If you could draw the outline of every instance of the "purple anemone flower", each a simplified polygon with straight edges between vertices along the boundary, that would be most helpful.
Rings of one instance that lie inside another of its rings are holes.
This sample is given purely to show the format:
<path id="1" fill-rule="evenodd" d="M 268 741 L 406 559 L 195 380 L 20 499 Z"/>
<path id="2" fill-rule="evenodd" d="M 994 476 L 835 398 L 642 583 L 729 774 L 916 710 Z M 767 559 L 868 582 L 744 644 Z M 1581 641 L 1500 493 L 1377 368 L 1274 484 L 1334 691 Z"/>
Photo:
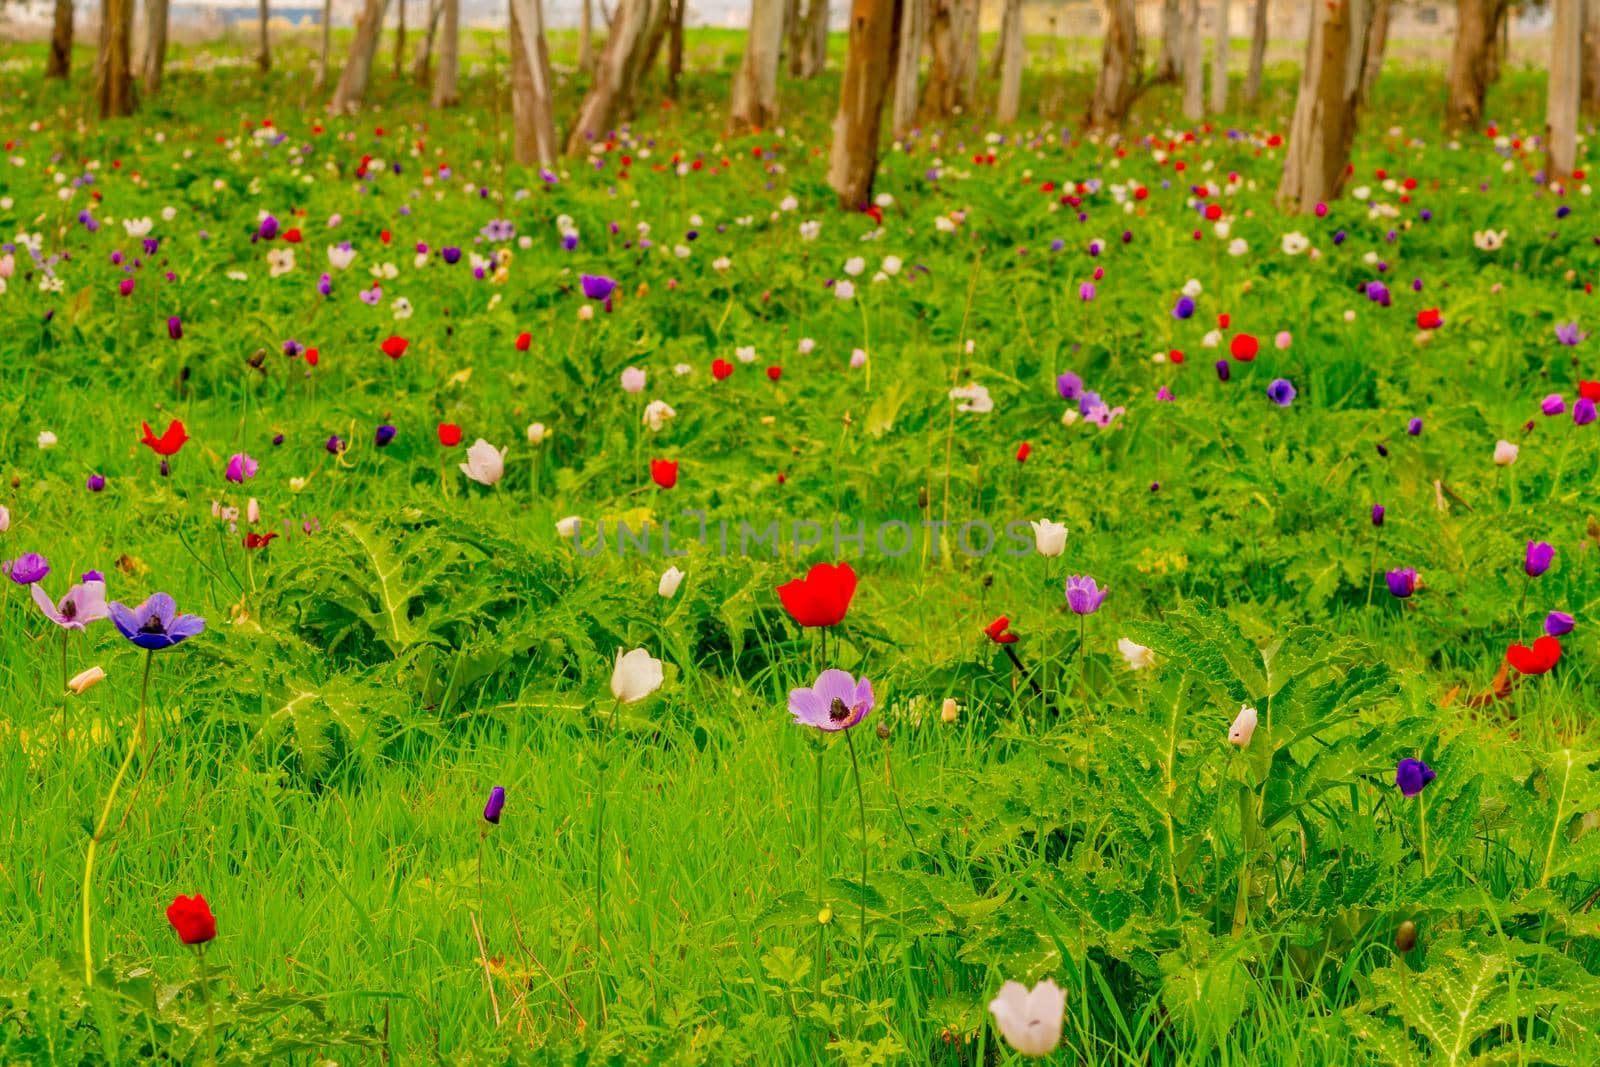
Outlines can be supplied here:
<path id="1" fill-rule="evenodd" d="M 226 468 L 225 477 L 228 481 L 240 484 L 256 475 L 258 468 L 258 462 L 247 454 L 241 452 L 231 456 Z"/>
<path id="2" fill-rule="evenodd" d="M 1539 541 L 1529 541 L 1526 548 L 1524 566 L 1525 573 L 1530 577 L 1538 577 L 1547 572 L 1553 562 L 1555 554 L 1555 549 L 1550 543 Z"/>
<path id="3" fill-rule="evenodd" d="M 336 434 L 329 437 L 325 443 L 325 449 L 331 454 L 338 455 L 345 450 L 345 442 Z"/>
<path id="4" fill-rule="evenodd" d="M 1552 611 L 1545 616 L 1544 629 L 1547 634 L 1553 637 L 1563 636 L 1571 632 L 1575 625 L 1575 619 L 1571 614 L 1559 611 Z"/>
<path id="5" fill-rule="evenodd" d="M 183 331 L 181 318 L 176 315 L 168 317 L 167 326 L 170 340 L 180 340 L 183 336 Z"/>
<path id="6" fill-rule="evenodd" d="M 506 801 L 506 792 L 503 786 L 494 786 L 491 791 L 483 813 L 484 820 L 493 825 L 498 825 Z"/>
<path id="7" fill-rule="evenodd" d="M 1576 346 L 1588 337 L 1588 333 L 1580 330 L 1576 321 L 1563 324 L 1558 324 L 1553 328 L 1560 344 L 1567 346 Z"/>
<path id="8" fill-rule="evenodd" d="M 1074 400 L 1083 395 L 1084 383 L 1080 376 L 1070 371 L 1058 375 L 1056 379 L 1056 386 L 1059 396 L 1064 400 Z"/>
<path id="9" fill-rule="evenodd" d="M 4 564 L 5 573 L 18 585 L 31 585 L 40 581 L 50 573 L 50 567 L 46 558 L 37 553 L 29 552 Z"/>
<path id="10" fill-rule="evenodd" d="M 375 433 L 375 443 L 376 447 L 382 448 L 391 443 L 397 433 L 396 428 L 391 425 L 385 424 L 379 426 Z"/>
<path id="11" fill-rule="evenodd" d="M 1218 378 L 1222 382 L 1226 382 L 1230 380 L 1231 376 L 1231 369 L 1229 361 L 1225 360 L 1218 360 L 1215 366 Z"/>
<path id="12" fill-rule="evenodd" d="M 1079 615 L 1090 615 L 1098 611 L 1108 591 L 1100 588 L 1092 577 L 1073 575 L 1066 580 L 1065 594 L 1070 610 Z"/>
<path id="13" fill-rule="evenodd" d="M 1596 402 L 1587 397 L 1582 397 L 1574 403 L 1572 411 L 1574 423 L 1579 426 L 1595 423 L 1597 416 Z"/>
<path id="14" fill-rule="evenodd" d="M 112 622 L 123 636 L 135 645 L 148 651 L 164 650 L 201 633 L 205 630 L 205 620 L 201 617 L 178 613 L 173 597 L 165 593 L 155 593 L 136 608 L 131 609 L 119 602 L 109 604 L 108 614 Z"/>
<path id="15" fill-rule="evenodd" d="M 1384 522 L 1386 510 L 1383 504 L 1374 504 L 1371 513 L 1371 521 L 1374 526 L 1382 526 Z"/>
<path id="16" fill-rule="evenodd" d="M 1549 394 L 1541 403 L 1540 407 L 1543 414 L 1549 418 L 1566 413 L 1566 405 L 1564 397 L 1560 394 Z"/>
<path id="17" fill-rule="evenodd" d="M 1391 594 L 1396 598 L 1403 599 L 1411 597 L 1416 590 L 1418 577 L 1417 572 L 1414 568 L 1404 568 L 1387 571 L 1385 575 L 1387 585 Z"/>
<path id="18" fill-rule="evenodd" d="M 54 603 L 37 583 L 31 589 L 33 598 L 45 616 L 62 629 L 83 630 L 90 623 L 107 617 L 108 609 L 105 599 L 105 587 L 103 581 L 90 581 L 87 577 L 83 583 L 72 586 L 59 603 Z"/>
<path id="19" fill-rule="evenodd" d="M 1280 378 L 1272 380 L 1267 389 L 1267 397 L 1280 407 L 1287 407 L 1292 404 L 1297 394 L 1295 388 L 1288 379 Z"/>
<path id="20" fill-rule="evenodd" d="M 1421 793 L 1425 786 L 1436 778 L 1435 772 L 1423 761 L 1412 758 L 1404 758 L 1397 763 L 1395 781 L 1404 796 L 1413 797 Z"/>
<path id="21" fill-rule="evenodd" d="M 1194 314 L 1196 307 L 1194 300 L 1189 295 L 1185 294 L 1180 296 L 1171 313 L 1174 319 L 1187 320 Z"/>
<path id="22" fill-rule="evenodd" d="M 273 240 L 279 232 L 279 222 L 275 217 L 269 214 L 264 216 L 261 220 L 258 229 L 258 236 L 265 240 Z"/>
<path id="23" fill-rule="evenodd" d="M 813 687 L 792 689 L 789 694 L 788 708 L 796 724 L 810 726 L 830 733 L 850 728 L 864 720 L 875 707 L 875 699 L 870 681 L 865 676 L 858 681 L 845 671 L 834 668 L 822 671 Z"/>
<path id="24" fill-rule="evenodd" d="M 1423 429 L 1423 422 L 1421 418 L 1413 418 L 1408 422 L 1406 433 L 1411 436 L 1420 436 Z"/>
<path id="25" fill-rule="evenodd" d="M 441 255 L 445 263 L 449 265 L 454 265 L 460 261 L 462 254 L 462 250 L 458 247 L 449 246 L 441 249 Z"/>

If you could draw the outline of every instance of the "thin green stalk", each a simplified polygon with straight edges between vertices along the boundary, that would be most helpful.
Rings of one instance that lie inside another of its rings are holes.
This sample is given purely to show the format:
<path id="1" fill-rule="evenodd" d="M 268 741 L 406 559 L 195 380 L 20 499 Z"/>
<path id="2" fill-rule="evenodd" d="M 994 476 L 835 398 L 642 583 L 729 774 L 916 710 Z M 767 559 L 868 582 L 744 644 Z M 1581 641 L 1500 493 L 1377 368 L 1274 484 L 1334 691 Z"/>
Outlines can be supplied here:
<path id="1" fill-rule="evenodd" d="M 601 963 L 603 955 L 603 935 L 602 910 L 604 883 L 603 840 L 609 766 L 609 741 L 616 721 L 620 716 L 621 698 L 614 703 L 611 713 L 611 723 L 602 726 L 600 736 L 594 841 L 595 876 L 594 881 L 594 942 L 597 1001 L 596 1028 L 603 1028 L 605 1020 L 604 978 Z"/>
<path id="2" fill-rule="evenodd" d="M 866 944 L 865 934 L 868 863 L 867 821 L 864 800 L 864 794 L 856 751 L 853 741 L 853 735 L 849 729 L 845 733 L 850 754 L 858 799 L 862 833 L 862 871 L 860 904 L 859 937 L 861 948 L 864 956 Z"/>
<path id="3" fill-rule="evenodd" d="M 1417 796 L 1418 804 L 1419 841 L 1424 877 L 1429 877 L 1431 870 L 1428 852 L 1428 839 L 1425 794 L 1419 792 Z"/>
<path id="4" fill-rule="evenodd" d="M 114 779 L 87 848 L 81 895 L 85 982 L 87 987 L 93 987 L 92 926 L 92 879 L 97 849 L 109 822 L 116 798 L 134 757 L 141 745 L 145 731 L 148 688 L 153 662 L 153 651 L 147 651 L 141 691 L 139 710 L 132 739 L 125 757 Z"/>
<path id="5" fill-rule="evenodd" d="M 214 1061 L 216 1057 L 216 1048 L 214 1018 L 214 1003 L 210 995 L 208 970 L 206 962 L 206 944 L 202 943 L 196 946 L 200 981 L 200 991 L 202 1000 L 206 1007 L 207 1021 L 207 1057 Z"/>
<path id="6" fill-rule="evenodd" d="M 825 958 L 825 935 L 827 924 L 823 921 L 826 868 L 824 844 L 824 757 L 826 749 L 820 737 L 816 744 L 816 819 L 815 834 L 816 890 L 818 914 L 818 927 L 814 986 L 816 1003 L 821 1004 Z"/>

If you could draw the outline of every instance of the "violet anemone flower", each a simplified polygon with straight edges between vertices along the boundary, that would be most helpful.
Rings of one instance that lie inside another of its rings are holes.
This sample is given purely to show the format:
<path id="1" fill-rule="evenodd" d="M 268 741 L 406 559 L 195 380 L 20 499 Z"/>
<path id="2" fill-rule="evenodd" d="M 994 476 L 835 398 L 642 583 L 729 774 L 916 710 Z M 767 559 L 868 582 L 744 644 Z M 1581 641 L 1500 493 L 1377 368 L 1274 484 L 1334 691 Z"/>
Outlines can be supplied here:
<path id="1" fill-rule="evenodd" d="M 1575 625 L 1575 619 L 1571 614 L 1559 611 L 1552 611 L 1545 617 L 1544 628 L 1547 635 L 1554 637 L 1563 636 L 1571 632 Z"/>
<path id="2" fill-rule="evenodd" d="M 105 586 L 103 581 L 89 580 L 71 587 L 59 603 L 54 603 L 38 584 L 33 585 L 31 591 L 33 598 L 43 614 L 60 628 L 82 630 L 90 623 L 107 617 L 108 609 L 105 599 Z"/>
<path id="3" fill-rule="evenodd" d="M 1576 346 L 1588 337 L 1588 333 L 1580 330 L 1577 321 L 1561 324 L 1557 324 L 1554 328 L 1558 341 L 1564 346 Z"/>
<path id="4" fill-rule="evenodd" d="M 603 302 L 605 307 L 608 312 L 612 310 L 612 297 L 617 287 L 617 282 L 608 276 L 600 275 L 581 274 L 580 279 L 581 287 L 585 297 L 590 300 Z"/>
<path id="5" fill-rule="evenodd" d="M 136 608 L 130 608 L 119 602 L 109 604 L 108 614 L 112 622 L 123 636 L 138 647 L 152 652 L 169 648 L 203 632 L 205 628 L 205 620 L 199 616 L 180 614 L 172 597 L 165 593 L 155 593 Z"/>
<path id="6" fill-rule="evenodd" d="M 483 816 L 486 822 L 495 825 L 499 824 L 506 798 L 506 792 L 503 786 L 494 786 L 491 791 L 488 801 L 484 809 Z"/>
<path id="7" fill-rule="evenodd" d="M 1587 397 L 1582 397 L 1575 402 L 1572 410 L 1573 420 L 1576 425 L 1581 426 L 1595 423 L 1597 416 L 1596 402 Z"/>
<path id="8" fill-rule="evenodd" d="M 1084 392 L 1084 383 L 1080 376 L 1075 373 L 1068 371 L 1057 376 L 1056 383 L 1058 394 L 1063 400 L 1077 400 Z"/>
<path id="9" fill-rule="evenodd" d="M 864 720 L 874 708 L 875 700 L 870 681 L 864 676 L 858 681 L 846 671 L 828 668 L 819 675 L 813 687 L 792 689 L 789 694 L 788 708 L 796 724 L 810 726 L 824 731 L 835 732 L 850 728 Z"/>
<path id="10" fill-rule="evenodd" d="M 1093 577 L 1073 575 L 1066 580 L 1065 594 L 1070 610 L 1079 615 L 1096 614 L 1109 590 L 1099 588 Z"/>
<path id="11" fill-rule="evenodd" d="M 1550 543 L 1539 541 L 1529 541 L 1526 548 L 1524 566 L 1525 573 L 1530 577 L 1539 577 L 1547 571 L 1553 562 L 1555 554 L 1555 549 Z"/>
<path id="12" fill-rule="evenodd" d="M 225 477 L 228 481 L 240 484 L 256 475 L 258 468 L 258 462 L 247 454 L 240 452 L 230 457 L 225 473 Z"/>
<path id="13" fill-rule="evenodd" d="M 1383 504 L 1373 504 L 1371 514 L 1371 521 L 1373 526 L 1382 526 L 1384 522 L 1386 510 Z"/>
<path id="14" fill-rule="evenodd" d="M 1421 793 L 1425 786 L 1436 778 L 1436 773 L 1423 761 L 1412 758 L 1406 758 L 1399 761 L 1396 768 L 1395 781 L 1404 796 L 1413 797 Z"/>
<path id="15" fill-rule="evenodd" d="M 1284 378 L 1273 379 L 1269 385 L 1266 392 L 1271 401 L 1281 407 L 1287 407 L 1292 404 L 1297 394 L 1296 390 L 1290 381 Z"/>
<path id="16" fill-rule="evenodd" d="M 1417 571 L 1411 567 L 1387 571 L 1385 575 L 1386 582 L 1390 592 L 1395 598 L 1404 599 L 1411 597 L 1416 590 L 1418 582 Z"/>
<path id="17" fill-rule="evenodd" d="M 46 558 L 37 553 L 29 552 L 4 564 L 5 573 L 18 585 L 32 585 L 42 580 L 51 570 Z"/>

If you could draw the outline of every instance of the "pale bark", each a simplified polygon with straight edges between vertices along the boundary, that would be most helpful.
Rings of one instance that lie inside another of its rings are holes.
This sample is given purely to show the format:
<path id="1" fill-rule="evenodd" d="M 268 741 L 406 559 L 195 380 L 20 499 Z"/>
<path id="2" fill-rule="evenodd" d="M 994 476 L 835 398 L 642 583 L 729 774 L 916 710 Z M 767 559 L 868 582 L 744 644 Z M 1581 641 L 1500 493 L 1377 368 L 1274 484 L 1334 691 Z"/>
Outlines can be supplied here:
<path id="1" fill-rule="evenodd" d="M 1584 111 L 1592 114 L 1600 112 L 1600 0 L 1585 0 L 1584 7 L 1585 14 L 1582 46 L 1580 88 L 1580 105 Z"/>
<path id="2" fill-rule="evenodd" d="M 830 187 L 838 194 L 840 205 L 844 210 L 862 210 L 871 205 L 872 187 L 876 172 L 883 104 L 896 68 L 903 0 L 852 0 L 847 61 L 841 87 L 839 110 L 834 121 L 828 177 Z"/>
<path id="3" fill-rule="evenodd" d="M 1183 76 L 1184 88 L 1182 104 L 1182 112 L 1185 118 L 1192 121 L 1203 119 L 1205 110 L 1204 93 L 1204 63 L 1199 0 L 1187 0 L 1184 21 Z"/>
<path id="4" fill-rule="evenodd" d="M 1091 127 L 1106 129 L 1118 127 L 1125 121 L 1135 95 L 1139 63 L 1139 48 L 1135 1 L 1131 0 L 1106 0 L 1106 22 L 1099 75 L 1086 120 Z"/>
<path id="5" fill-rule="evenodd" d="M 614 124 L 631 107 L 631 93 L 643 78 L 650 53 L 659 42 L 669 6 L 666 0 L 621 0 L 596 67 L 592 83 L 566 141 L 566 154 L 574 155 L 586 152 L 592 140 L 604 137 Z"/>
<path id="6" fill-rule="evenodd" d="M 1364 108 L 1369 102 L 1381 71 L 1386 52 L 1393 0 L 1374 0 L 1374 10 L 1371 29 L 1368 40 L 1367 54 L 1361 94 L 1361 103 Z"/>
<path id="7" fill-rule="evenodd" d="M 163 77 L 168 35 L 169 7 L 168 0 L 145 0 L 145 40 L 142 59 L 141 76 L 143 92 L 149 97 L 159 93 Z"/>
<path id="8" fill-rule="evenodd" d="M 1266 47 L 1268 42 L 1269 19 L 1268 0 L 1255 0 L 1252 13 L 1252 30 L 1248 69 L 1244 92 L 1245 102 L 1252 105 L 1259 102 Z M 1382 0 L 1386 5 L 1388 0 Z"/>
<path id="9" fill-rule="evenodd" d="M 808 0 L 804 4 L 799 0 L 795 0 L 789 5 L 795 16 L 795 23 L 788 28 L 789 53 L 788 68 L 791 77 L 809 79 L 820 75 L 825 68 L 829 10 L 828 0 Z"/>
<path id="10" fill-rule="evenodd" d="M 976 36 L 978 13 L 978 0 L 930 0 L 928 31 L 931 61 L 921 103 L 922 115 L 931 119 L 948 119 L 970 105 L 977 72 Z"/>
<path id="11" fill-rule="evenodd" d="M 1576 136 L 1578 123 L 1581 53 L 1581 19 L 1580 0 L 1552 0 L 1552 54 L 1547 87 L 1546 158 L 1546 179 L 1550 182 L 1565 182 L 1576 168 Z"/>
<path id="12" fill-rule="evenodd" d="M 439 25 L 443 12 L 443 0 L 430 0 L 427 19 L 423 27 L 423 36 L 412 62 L 410 76 L 413 83 L 420 87 L 428 87 L 431 82 L 432 58 Z"/>
<path id="13" fill-rule="evenodd" d="M 402 77 L 404 62 L 404 57 L 407 34 L 407 0 L 396 0 L 397 8 L 397 25 L 394 46 L 391 77 L 397 80 Z"/>
<path id="14" fill-rule="evenodd" d="M 1021 0 L 1007 0 L 1000 47 L 1002 57 L 1000 90 L 997 105 L 997 120 L 1002 123 L 1016 122 L 1020 108 L 1022 77 L 1026 59 Z"/>
<path id="15" fill-rule="evenodd" d="M 257 63 L 259 71 L 264 74 L 270 72 L 272 64 L 271 58 L 269 25 L 270 17 L 269 0 L 258 0 L 258 42 Z"/>
<path id="16" fill-rule="evenodd" d="M 338 84 L 329 105 L 329 112 L 352 112 L 360 107 L 365 95 L 387 8 L 387 0 L 365 0 L 362 11 L 357 18 L 351 46 Z"/>
<path id="17" fill-rule="evenodd" d="M 684 52 L 684 34 L 687 0 L 672 0 L 669 15 L 667 77 L 667 92 L 669 97 L 676 97 L 683 70 Z"/>
<path id="18" fill-rule="evenodd" d="M 557 159 L 559 148 L 553 116 L 550 73 L 541 0 L 510 0 L 512 102 L 514 133 L 514 155 L 517 162 L 526 165 L 551 166 Z"/>
<path id="19" fill-rule="evenodd" d="M 1448 75 L 1449 89 L 1446 121 L 1455 129 L 1475 128 L 1482 119 L 1487 88 L 1492 80 L 1497 48 L 1496 33 L 1506 0 L 1458 0 L 1456 32 Z"/>
<path id="20" fill-rule="evenodd" d="M 55 0 L 51 44 L 46 73 L 47 78 L 67 79 L 70 75 L 74 30 L 74 13 L 73 0 Z"/>
<path id="21" fill-rule="evenodd" d="M 459 24 L 460 0 L 442 0 L 442 23 L 437 66 L 434 75 L 430 103 L 434 109 L 452 108 L 458 104 L 459 54 L 460 33 Z"/>
<path id="22" fill-rule="evenodd" d="M 332 0 L 323 0 L 321 19 L 319 60 L 313 86 L 314 91 L 320 92 L 325 89 L 328 78 L 331 49 L 331 32 Z"/>
<path id="23" fill-rule="evenodd" d="M 916 125 L 921 59 L 927 28 L 929 0 L 902 0 L 896 65 L 893 78 L 891 114 L 892 135 L 897 140 L 903 139 Z"/>
<path id="24" fill-rule="evenodd" d="M 131 45 L 133 14 L 133 0 L 102 0 L 100 42 L 96 73 L 96 98 L 100 117 L 127 116 L 134 112 L 136 105 L 131 66 Z"/>
<path id="25" fill-rule="evenodd" d="M 1230 0 L 1217 0 L 1212 77 L 1210 88 L 1209 107 L 1211 112 L 1219 114 L 1227 110 L 1229 84 L 1228 80 L 1229 54 L 1231 40 L 1230 25 Z"/>
<path id="26" fill-rule="evenodd" d="M 1358 125 L 1361 87 L 1373 12 L 1371 0 L 1345 0 L 1339 3 L 1319 3 L 1313 7 L 1313 20 L 1286 151 L 1284 175 L 1277 194 L 1278 203 L 1290 213 L 1312 211 L 1316 205 L 1339 197 L 1346 180 L 1351 147 Z"/>
<path id="27" fill-rule="evenodd" d="M 580 28 L 578 66 L 580 70 L 587 72 L 592 68 L 594 62 L 593 41 L 593 15 L 592 8 L 593 0 L 582 0 L 580 16 Z"/>
<path id="28" fill-rule="evenodd" d="M 729 127 L 731 133 L 739 134 L 771 125 L 777 116 L 777 84 L 783 37 L 784 0 L 752 0 L 750 23 L 741 65 L 733 78 Z"/>
<path id="29" fill-rule="evenodd" d="M 1182 0 L 1163 0 L 1161 15 L 1161 47 L 1154 76 L 1157 83 L 1174 84 L 1180 80 L 1182 67 L 1183 32 L 1184 22 Z"/>

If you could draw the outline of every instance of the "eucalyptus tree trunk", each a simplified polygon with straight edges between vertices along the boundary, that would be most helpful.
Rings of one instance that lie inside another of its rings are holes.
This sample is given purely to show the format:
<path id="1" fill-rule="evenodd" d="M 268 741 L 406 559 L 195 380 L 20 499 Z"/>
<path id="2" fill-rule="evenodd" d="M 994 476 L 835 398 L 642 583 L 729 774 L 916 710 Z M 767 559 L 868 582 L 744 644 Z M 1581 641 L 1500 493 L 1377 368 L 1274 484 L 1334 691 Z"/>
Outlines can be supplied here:
<path id="1" fill-rule="evenodd" d="M 733 80 L 730 108 L 729 132 L 739 134 L 771 125 L 777 116 L 777 80 L 783 42 L 784 18 L 784 0 L 752 0 L 750 21 L 742 62 Z"/>
<path id="2" fill-rule="evenodd" d="M 100 118 L 132 115 L 136 106 L 131 66 L 131 45 L 133 14 L 133 0 L 102 0 L 100 41 L 96 72 L 96 97 Z"/>
<path id="3" fill-rule="evenodd" d="M 514 133 L 514 155 L 517 162 L 526 165 L 552 165 L 559 155 L 559 146 L 553 116 L 550 74 L 541 0 L 510 0 L 512 102 Z"/>
<path id="4" fill-rule="evenodd" d="M 1547 90 L 1547 116 L 1545 137 L 1547 152 L 1545 172 L 1547 182 L 1567 182 L 1576 167 L 1576 137 L 1578 124 L 1581 56 L 1581 0 L 1552 0 L 1552 51 Z"/>
<path id="5" fill-rule="evenodd" d="M 1187 0 L 1184 23 L 1184 40 L 1182 68 L 1184 85 L 1182 112 L 1185 118 L 1191 121 L 1197 121 L 1203 118 L 1205 113 L 1204 90 L 1204 68 L 1203 47 L 1200 24 L 1200 9 L 1199 0 Z"/>
<path id="6" fill-rule="evenodd" d="M 928 30 L 931 60 L 928 76 L 923 92 L 921 110 L 924 116 L 937 119 L 948 118 L 969 106 L 976 75 L 976 34 L 978 11 L 977 0 L 931 0 Z"/>
<path id="7" fill-rule="evenodd" d="M 878 158 L 883 104 L 897 67 L 903 0 L 852 0 L 847 61 L 841 88 L 839 109 L 834 122 L 828 177 L 830 187 L 838 194 L 840 206 L 846 210 L 863 210 L 870 205 Z"/>
<path id="8" fill-rule="evenodd" d="M 1157 83 L 1174 84 L 1180 80 L 1182 67 L 1183 30 L 1184 20 L 1181 0 L 1162 0 L 1161 19 L 1161 46 L 1154 76 Z"/>
<path id="9" fill-rule="evenodd" d="M 1245 103 L 1253 105 L 1259 101 L 1266 47 L 1268 42 L 1269 21 L 1268 0 L 1255 0 L 1252 13 L 1252 32 L 1247 75 L 1244 92 Z M 1389 0 L 1382 0 L 1386 5 Z"/>
<path id="10" fill-rule="evenodd" d="M 46 73 L 47 78 L 67 79 L 70 75 L 71 57 L 74 35 L 74 11 L 73 0 L 55 0 L 51 41 Z"/>
<path id="11" fill-rule="evenodd" d="M 456 106 L 459 101 L 458 81 L 459 77 L 459 44 L 460 40 L 459 23 L 460 0 L 442 0 L 442 33 L 439 43 L 438 63 L 434 75 L 430 103 L 437 110 Z"/>
<path id="12" fill-rule="evenodd" d="M 1139 48 L 1135 1 L 1131 0 L 1106 0 L 1106 24 L 1099 75 L 1087 117 L 1088 124 L 1093 128 L 1110 129 L 1120 126 L 1126 119 L 1134 97 L 1139 63 Z"/>
<path id="13" fill-rule="evenodd" d="M 387 8 L 387 0 L 365 0 L 363 8 L 356 21 L 352 43 L 338 84 L 329 105 L 329 112 L 352 112 L 360 107 L 365 95 Z"/>
<path id="14" fill-rule="evenodd" d="M 672 0 L 669 15 L 667 80 L 667 89 L 669 97 L 676 97 L 683 70 L 684 54 L 684 35 L 687 0 Z"/>
<path id="15" fill-rule="evenodd" d="M 1447 123 L 1454 129 L 1475 128 L 1483 117 L 1486 92 L 1494 74 L 1497 32 L 1505 0 L 1458 0 L 1456 32 L 1448 75 Z"/>
<path id="16" fill-rule="evenodd" d="M 1585 14 L 1582 46 L 1580 87 L 1580 105 L 1584 111 L 1592 114 L 1600 112 L 1600 0 L 1585 0 L 1584 7 Z"/>
<path id="17" fill-rule="evenodd" d="M 792 20 L 787 26 L 788 70 L 792 77 L 807 79 L 820 75 L 825 70 L 829 11 L 828 0 L 792 0 L 787 4 Z"/>
<path id="18" fill-rule="evenodd" d="M 142 63 L 141 78 L 143 91 L 148 97 L 160 93 L 167 47 L 169 12 L 169 0 L 146 0 L 145 29 L 145 40 Z"/>
<path id="19" fill-rule="evenodd" d="M 332 0 L 323 0 L 320 31 L 320 49 L 318 66 L 313 85 L 314 90 L 319 92 L 325 89 L 327 83 L 331 50 L 331 28 Z"/>
<path id="20" fill-rule="evenodd" d="M 404 58 L 407 33 L 407 0 L 396 0 L 397 8 L 397 31 L 395 36 L 391 78 L 398 80 L 403 76 Z"/>
<path id="21" fill-rule="evenodd" d="M 1231 13 L 1229 0 L 1217 0 L 1212 77 L 1210 89 L 1209 108 L 1212 113 L 1219 114 L 1227 110 L 1228 103 L 1228 73 L 1231 38 L 1229 22 Z"/>
<path id="22" fill-rule="evenodd" d="M 1393 0 L 1374 0 L 1374 10 L 1372 26 L 1369 38 L 1360 102 L 1364 108 L 1370 100 L 1381 71 L 1385 55 L 1390 24 Z"/>
<path id="23" fill-rule="evenodd" d="M 593 17 L 592 8 L 593 0 L 582 0 L 580 15 L 580 28 L 578 66 L 580 70 L 587 72 L 592 68 L 594 60 L 593 45 Z"/>
<path id="24" fill-rule="evenodd" d="M 669 7 L 667 0 L 620 0 L 603 49 L 596 64 L 593 80 L 566 141 L 567 155 L 584 154 L 593 140 L 604 137 L 618 119 L 629 111 L 633 89 L 641 82 L 653 50 L 659 43 Z"/>
<path id="25" fill-rule="evenodd" d="M 1315 4 L 1293 119 L 1290 126 L 1283 178 L 1276 195 L 1280 206 L 1291 213 L 1311 211 L 1316 205 L 1339 197 L 1345 183 L 1351 148 L 1358 125 L 1361 89 L 1373 12 L 1373 0 L 1347 0 Z"/>
<path id="26" fill-rule="evenodd" d="M 1006 0 L 1000 45 L 1001 57 L 1001 83 L 997 106 L 997 120 L 1002 123 L 1016 122 L 1020 108 L 1021 85 L 1026 58 L 1022 10 L 1022 0 Z"/>
<path id="27" fill-rule="evenodd" d="M 259 71 L 263 74 L 269 73 L 272 65 L 270 47 L 269 21 L 270 17 L 269 0 L 258 0 L 258 44 L 257 63 Z"/>
<path id="28" fill-rule="evenodd" d="M 432 57 L 438 29 L 443 13 L 443 0 L 431 0 L 428 9 L 428 16 L 423 29 L 423 37 L 412 62 L 410 76 L 413 83 L 419 87 L 429 87 L 431 83 Z"/>
<path id="29" fill-rule="evenodd" d="M 901 0 L 899 36 L 892 90 L 891 121 L 892 136 L 897 140 L 903 139 L 916 125 L 921 58 L 929 14 L 929 0 Z"/>

